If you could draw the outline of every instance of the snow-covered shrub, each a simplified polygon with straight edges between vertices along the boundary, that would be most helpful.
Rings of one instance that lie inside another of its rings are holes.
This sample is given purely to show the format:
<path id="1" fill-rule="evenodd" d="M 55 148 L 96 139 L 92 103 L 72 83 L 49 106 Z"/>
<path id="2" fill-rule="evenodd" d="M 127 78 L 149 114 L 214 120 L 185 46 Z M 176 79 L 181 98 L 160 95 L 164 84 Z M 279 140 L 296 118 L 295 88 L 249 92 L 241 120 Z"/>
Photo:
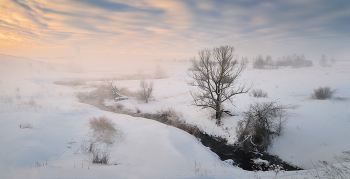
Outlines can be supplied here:
<path id="1" fill-rule="evenodd" d="M 168 124 L 173 126 L 176 127 L 181 123 L 180 118 L 182 115 L 176 111 L 172 108 L 168 108 L 167 110 L 163 110 L 157 111 L 157 115 L 165 122 Z"/>
<path id="2" fill-rule="evenodd" d="M 281 134 L 287 121 L 287 114 L 286 109 L 291 108 L 288 106 L 282 105 L 276 102 L 266 102 L 262 103 L 255 103 L 250 105 L 248 111 L 244 112 L 244 119 L 238 122 L 236 131 L 238 139 L 239 146 L 246 150 L 256 150 L 263 151 L 267 150 L 271 143 L 273 138 Z"/>
<path id="3" fill-rule="evenodd" d="M 266 97 L 268 96 L 267 92 L 264 91 L 260 89 L 253 89 L 251 93 L 251 95 L 257 98 Z"/>
<path id="4" fill-rule="evenodd" d="M 110 98 L 115 99 L 119 97 L 121 97 L 120 90 L 116 85 L 114 79 L 112 78 L 105 78 L 103 82 L 102 86 L 105 90 L 104 91 L 105 95 L 108 95 L 109 97 Z"/>
<path id="5" fill-rule="evenodd" d="M 137 97 L 140 101 L 144 101 L 144 102 L 148 103 L 148 102 L 152 95 L 153 91 L 153 82 L 149 82 L 148 84 L 145 80 L 141 80 L 140 83 L 140 89 L 137 93 Z"/>
<path id="6" fill-rule="evenodd" d="M 92 156 L 91 157 L 91 163 L 106 164 L 110 163 L 109 162 L 109 153 L 106 151 L 103 152 L 99 149 L 95 149 L 91 151 Z"/>
<path id="7" fill-rule="evenodd" d="M 27 129 L 25 128 L 32 129 L 34 128 L 33 125 L 27 122 L 28 123 L 23 123 L 18 126 L 22 129 Z"/>
<path id="8" fill-rule="evenodd" d="M 120 111 L 123 110 L 124 106 L 124 105 L 118 103 L 117 102 L 114 106 L 116 110 Z"/>
<path id="9" fill-rule="evenodd" d="M 76 154 L 80 152 L 89 154 L 87 161 L 92 162 L 90 163 L 104 164 L 108 164 L 109 162 L 109 153 L 106 149 L 102 151 L 101 149 L 97 147 L 95 143 L 93 142 L 90 143 L 84 140 L 83 140 L 81 145 L 75 152 Z"/>
<path id="10" fill-rule="evenodd" d="M 105 107 L 103 103 L 105 99 L 112 99 L 116 101 L 126 100 L 130 97 L 132 97 L 136 96 L 136 93 L 128 90 L 128 88 L 121 87 L 121 88 L 117 87 L 114 82 L 113 80 L 104 79 L 104 82 L 101 84 L 96 85 L 96 84 L 90 86 L 96 89 L 89 92 L 78 92 L 76 96 L 80 100 L 78 101 L 96 106 L 100 108 L 104 108 Z"/>
<path id="11" fill-rule="evenodd" d="M 115 124 L 109 119 L 104 116 L 102 116 L 97 118 L 95 117 L 89 120 L 89 126 L 92 131 L 94 137 L 96 141 L 102 142 L 107 144 L 111 144 L 114 142 L 115 138 L 118 134 L 118 132 L 116 128 L 115 129 Z"/>
<path id="12" fill-rule="evenodd" d="M 323 100 L 327 99 L 332 98 L 332 97 L 335 92 L 335 90 L 331 90 L 331 88 L 329 87 L 318 87 L 320 88 L 314 89 L 314 93 L 312 93 L 311 98 L 314 99 Z"/>

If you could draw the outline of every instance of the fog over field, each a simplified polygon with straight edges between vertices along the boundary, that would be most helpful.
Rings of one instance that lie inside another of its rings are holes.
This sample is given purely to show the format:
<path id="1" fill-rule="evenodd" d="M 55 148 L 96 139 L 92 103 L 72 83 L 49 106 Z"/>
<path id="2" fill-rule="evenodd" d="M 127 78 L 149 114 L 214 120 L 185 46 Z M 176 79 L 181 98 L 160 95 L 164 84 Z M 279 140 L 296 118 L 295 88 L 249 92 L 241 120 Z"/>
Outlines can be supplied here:
<path id="1" fill-rule="evenodd" d="M 53 0 L 2 0 L 0 7 L 0 178 L 323 178 L 350 178 L 350 23 L 350 3 L 346 1 L 255 1 L 232 1 L 196 0 L 186 1 L 132 0 L 127 2 L 116 0 Z"/>

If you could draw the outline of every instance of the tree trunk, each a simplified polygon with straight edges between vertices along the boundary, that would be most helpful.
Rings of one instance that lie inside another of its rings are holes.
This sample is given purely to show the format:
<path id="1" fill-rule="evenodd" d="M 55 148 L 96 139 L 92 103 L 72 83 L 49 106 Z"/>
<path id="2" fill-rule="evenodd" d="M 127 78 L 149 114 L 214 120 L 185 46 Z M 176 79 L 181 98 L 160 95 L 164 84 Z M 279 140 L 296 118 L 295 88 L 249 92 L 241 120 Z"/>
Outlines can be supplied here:
<path id="1" fill-rule="evenodd" d="M 221 124 L 221 119 L 222 113 L 220 104 L 217 104 L 216 107 L 216 121 L 217 119 L 216 124 L 219 125 Z"/>
<path id="2" fill-rule="evenodd" d="M 216 121 L 217 119 L 216 124 L 219 125 L 220 125 L 221 121 L 221 113 L 222 112 L 218 111 L 216 113 Z"/>
<path id="3" fill-rule="evenodd" d="M 221 102 L 221 97 L 219 92 L 217 92 L 218 96 L 217 94 L 216 104 L 215 109 L 216 107 L 215 111 L 216 109 L 216 124 L 219 126 L 221 122 L 222 111 L 221 110 L 221 104 L 220 100 Z"/>

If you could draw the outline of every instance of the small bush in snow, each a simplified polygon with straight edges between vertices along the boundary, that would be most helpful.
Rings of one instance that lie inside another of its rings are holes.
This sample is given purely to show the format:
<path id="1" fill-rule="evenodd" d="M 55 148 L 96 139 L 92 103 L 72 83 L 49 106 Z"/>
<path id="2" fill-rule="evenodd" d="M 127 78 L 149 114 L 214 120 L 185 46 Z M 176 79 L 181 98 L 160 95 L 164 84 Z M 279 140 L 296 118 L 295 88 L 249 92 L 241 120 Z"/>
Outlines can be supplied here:
<path id="1" fill-rule="evenodd" d="M 117 103 L 116 102 L 115 106 L 114 106 L 117 111 L 119 111 L 123 110 L 124 106 L 124 105 Z"/>
<path id="2" fill-rule="evenodd" d="M 153 91 L 153 82 L 149 82 L 148 84 L 145 80 L 141 80 L 140 83 L 140 89 L 137 93 L 137 97 L 140 101 L 144 101 L 144 102 L 148 103 L 148 102 L 152 95 Z"/>
<path id="3" fill-rule="evenodd" d="M 266 97 L 268 96 L 267 92 L 262 91 L 264 90 L 258 89 L 254 89 L 253 91 L 252 89 L 251 95 L 252 95 L 257 98 Z"/>
<path id="4" fill-rule="evenodd" d="M 237 128 L 236 133 L 237 131 L 238 142 L 239 146 L 246 150 L 256 150 L 263 151 L 267 150 L 271 143 L 273 138 L 281 134 L 287 121 L 287 114 L 286 109 L 290 108 L 290 107 L 279 104 L 276 102 L 266 102 L 262 103 L 255 103 L 250 105 L 248 111 L 244 112 L 244 119 L 238 122 Z"/>
<path id="5" fill-rule="evenodd" d="M 314 89 L 314 93 L 311 96 L 312 99 L 324 100 L 327 99 L 332 98 L 332 97 L 335 92 L 335 90 L 331 90 L 331 88 L 329 87 L 319 87 L 318 89 Z"/>
<path id="6" fill-rule="evenodd" d="M 163 120 L 163 122 L 167 124 L 172 126 L 177 127 L 180 125 L 181 125 L 182 121 L 180 121 L 180 119 L 182 115 L 180 114 L 172 108 L 170 108 L 166 110 L 157 111 L 157 116 L 158 114 L 159 118 Z"/>
<path id="7" fill-rule="evenodd" d="M 181 129 L 196 137 L 199 137 L 200 133 L 200 132 L 199 128 L 195 125 L 189 124 L 184 121 L 183 121 L 179 119 L 183 116 L 181 114 L 176 111 L 172 108 L 170 108 L 166 110 L 157 111 L 157 117 L 158 118 L 154 119 L 167 125 L 168 125 Z"/>
<path id="8" fill-rule="evenodd" d="M 109 153 L 105 151 L 106 152 L 101 152 L 100 149 L 95 149 L 91 151 L 92 156 L 91 157 L 91 161 L 92 163 L 103 164 L 108 164 L 109 162 Z"/>
<path id="9" fill-rule="evenodd" d="M 23 123 L 18 126 L 22 129 L 27 129 L 25 128 L 31 129 L 35 128 L 31 125 L 33 124 L 27 123 Z"/>
<path id="10" fill-rule="evenodd" d="M 109 119 L 104 116 L 103 116 L 96 118 L 97 117 L 93 117 L 89 122 L 90 130 L 91 128 L 94 138 L 95 136 L 96 141 L 102 142 L 108 144 L 112 144 L 114 141 L 114 139 L 117 135 L 117 131 L 115 127 L 115 124 Z"/>
<path id="11" fill-rule="evenodd" d="M 120 92 L 119 93 L 120 89 L 115 85 L 115 82 L 113 78 L 106 78 L 106 80 L 105 78 L 102 86 L 104 87 L 106 94 L 107 94 L 111 97 L 109 98 L 117 99 L 115 98 L 121 97 Z"/>

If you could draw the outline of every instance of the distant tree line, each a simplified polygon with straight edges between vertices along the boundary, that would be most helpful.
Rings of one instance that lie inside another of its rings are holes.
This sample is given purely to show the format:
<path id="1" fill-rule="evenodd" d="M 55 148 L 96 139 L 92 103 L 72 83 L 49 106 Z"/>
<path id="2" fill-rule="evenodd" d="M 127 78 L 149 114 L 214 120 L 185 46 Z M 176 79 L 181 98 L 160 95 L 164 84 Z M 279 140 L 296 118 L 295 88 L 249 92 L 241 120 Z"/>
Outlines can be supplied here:
<path id="1" fill-rule="evenodd" d="M 257 56 L 253 61 L 253 68 L 258 69 L 276 69 L 276 68 L 285 66 L 285 67 L 289 66 L 294 68 L 309 67 L 313 66 L 313 62 L 311 60 L 307 60 L 304 54 L 298 55 L 296 54 L 292 54 L 294 55 L 290 55 L 284 56 L 275 61 L 273 61 L 271 56 L 267 55 L 265 58 L 261 55 Z M 323 54 L 319 60 L 319 65 L 323 67 L 329 67 L 333 66 L 336 62 L 336 61 L 333 57 L 329 60 L 326 55 Z"/>
<path id="2" fill-rule="evenodd" d="M 266 69 L 277 68 L 283 66 L 290 66 L 294 68 L 306 67 L 310 67 L 313 66 L 313 62 L 311 60 L 307 60 L 304 54 L 299 55 L 295 54 L 291 55 L 288 55 L 278 59 L 277 61 L 273 61 L 271 56 L 269 55 L 264 59 L 262 55 L 260 55 L 254 59 L 253 66 L 253 68 L 260 69 Z"/>

